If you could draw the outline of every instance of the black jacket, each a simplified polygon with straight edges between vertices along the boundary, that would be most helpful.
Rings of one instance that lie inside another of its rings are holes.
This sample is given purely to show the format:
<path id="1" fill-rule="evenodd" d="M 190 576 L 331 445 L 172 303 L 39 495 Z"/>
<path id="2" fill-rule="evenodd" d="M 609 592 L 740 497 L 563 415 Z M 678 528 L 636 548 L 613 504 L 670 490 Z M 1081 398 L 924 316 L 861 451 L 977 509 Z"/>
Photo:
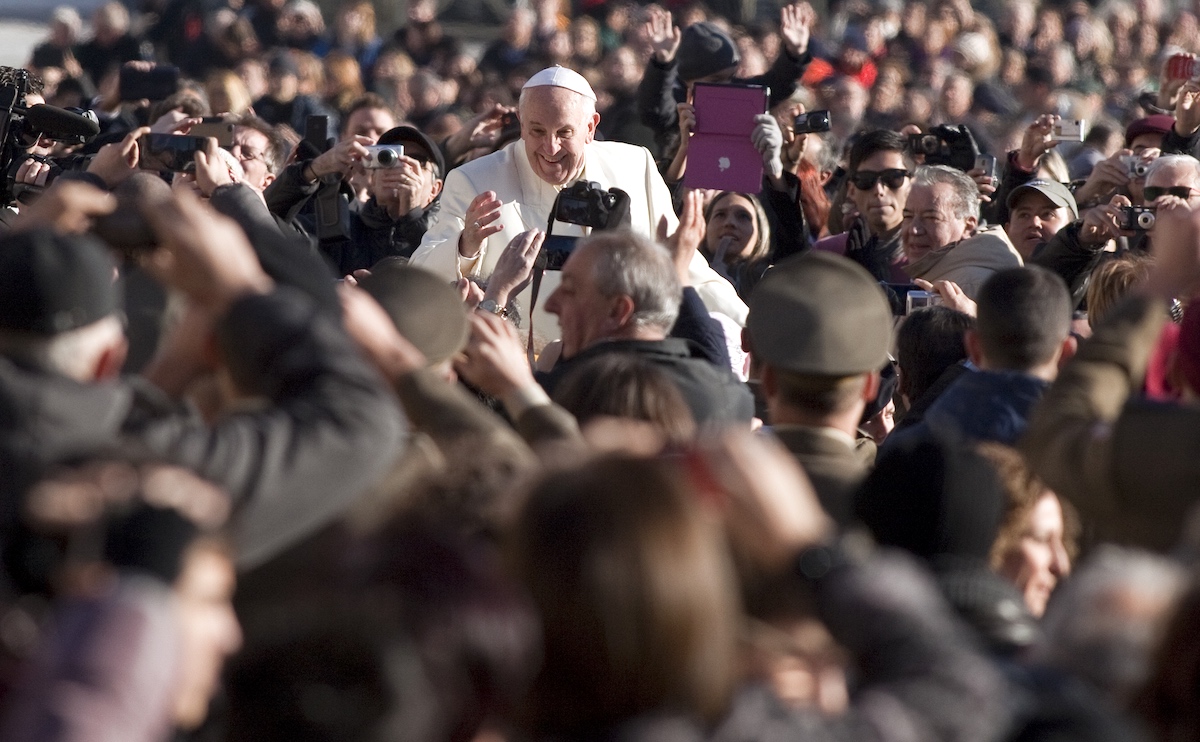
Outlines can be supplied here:
<path id="1" fill-rule="evenodd" d="M 392 256 L 409 258 L 420 244 L 425 233 L 437 218 L 441 199 L 436 199 L 426 208 L 415 208 L 394 221 L 373 197 L 359 212 L 351 215 L 351 237 L 349 241 L 322 247 L 323 254 L 337 267 L 339 275 L 345 275 L 359 269 L 369 269 L 381 259 Z"/>
<path id="2" fill-rule="evenodd" d="M 335 516 L 388 468 L 400 445 L 404 422 L 393 397 L 374 370 L 366 364 L 336 321 L 295 288 L 281 287 L 270 295 L 241 298 L 218 324 L 218 341 L 235 378 L 272 403 L 264 409 L 230 414 L 212 427 L 147 383 L 136 378 L 107 383 L 84 384 L 0 358 L 0 472 L 0 502 L 4 507 L 4 526 L 11 529 L 22 492 L 55 463 L 115 448 L 137 451 L 183 466 L 226 488 L 235 502 L 234 531 L 242 564 L 258 563 Z"/>
<path id="3" fill-rule="evenodd" d="M 661 340 L 624 340 L 602 341 L 559 363 L 550 371 L 536 374 L 537 380 L 552 397 L 559 383 L 574 369 L 603 354 L 610 353 L 629 353 L 663 370 L 677 386 L 692 412 L 697 423 L 716 422 L 749 421 L 754 415 L 753 398 L 748 388 L 736 378 L 728 368 L 721 369 L 709 362 L 700 348 L 693 343 L 677 338 L 668 338 Z"/>

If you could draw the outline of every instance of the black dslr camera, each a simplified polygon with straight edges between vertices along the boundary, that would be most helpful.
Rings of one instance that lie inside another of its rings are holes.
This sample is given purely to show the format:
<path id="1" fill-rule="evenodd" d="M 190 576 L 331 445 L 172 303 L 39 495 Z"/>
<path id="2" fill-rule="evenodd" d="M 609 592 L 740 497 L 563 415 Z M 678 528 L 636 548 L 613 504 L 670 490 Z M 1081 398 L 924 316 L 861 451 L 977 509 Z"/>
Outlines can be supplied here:
<path id="1" fill-rule="evenodd" d="M 933 127 L 928 133 L 908 135 L 908 150 L 914 155 L 923 155 L 925 164 L 934 165 L 944 165 L 967 173 L 974 168 L 976 158 L 981 152 L 968 128 L 963 125 L 954 126 L 941 125 Z"/>
<path id="2" fill-rule="evenodd" d="M 544 261 L 544 270 L 560 270 L 574 248 L 576 238 L 551 235 L 554 221 L 584 226 L 599 231 L 628 227 L 630 223 L 630 199 L 627 193 L 619 189 L 603 189 L 598 182 L 578 181 L 559 193 L 549 220 L 546 237 L 540 256 Z"/>
<path id="3" fill-rule="evenodd" d="M 602 230 L 608 227 L 610 215 L 617 204 L 618 198 L 614 192 L 603 189 L 597 182 L 579 181 L 569 187 L 562 190 L 556 200 L 554 220 L 580 225 Z"/>

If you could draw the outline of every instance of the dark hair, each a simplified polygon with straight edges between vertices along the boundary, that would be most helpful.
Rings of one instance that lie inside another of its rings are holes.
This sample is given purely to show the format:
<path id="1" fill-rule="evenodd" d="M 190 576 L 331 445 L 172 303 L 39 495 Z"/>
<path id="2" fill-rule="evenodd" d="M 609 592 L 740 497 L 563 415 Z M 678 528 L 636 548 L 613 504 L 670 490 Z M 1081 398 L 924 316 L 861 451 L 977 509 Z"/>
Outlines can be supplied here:
<path id="1" fill-rule="evenodd" d="M 254 593 L 238 610 L 246 612 L 246 649 L 230 663 L 227 685 L 230 742 L 374 742 L 382 738 L 420 742 L 469 742 L 486 719 L 512 717 L 536 671 L 540 649 L 538 623 L 531 606 L 505 574 L 497 552 L 403 520 L 394 520 L 378 532 L 361 538 L 344 528 L 325 531 L 250 578 Z"/>
<path id="2" fill-rule="evenodd" d="M 1104 122 L 1095 122 L 1090 125 L 1084 141 L 1085 144 L 1092 144 L 1105 145 L 1112 136 L 1121 132 L 1111 124 Z"/>
<path id="3" fill-rule="evenodd" d="M 974 318 L 945 306 L 933 306 L 915 310 L 905 317 L 896 333 L 897 358 L 900 371 L 900 391 L 908 396 L 909 400 L 914 402 L 928 391 L 946 369 L 967 357 L 964 339 L 965 332 L 976 327 Z"/>
<path id="4" fill-rule="evenodd" d="M 1072 304 L 1066 285 L 1058 275 L 1040 267 L 1032 266 L 1001 271 L 989 277 L 980 290 L 978 297 L 977 326 L 983 353 L 989 365 L 999 369 L 1027 370 L 1051 360 L 1070 331 Z"/>
<path id="5" fill-rule="evenodd" d="M 354 100 L 346 109 L 341 119 L 340 133 L 344 134 L 349 121 L 353 114 L 360 110 L 367 109 L 378 109 L 385 110 L 392 114 L 393 118 L 397 118 L 393 109 L 382 96 L 372 92 L 367 92 Z"/>
<path id="6" fill-rule="evenodd" d="M 824 416 L 845 411 L 862 398 L 864 374 L 858 374 L 847 376 L 833 376 L 798 373 L 776 368 L 775 372 L 778 383 L 778 397 L 787 406 L 810 414 Z"/>
<path id="7" fill-rule="evenodd" d="M 905 137 L 897 132 L 885 129 L 879 129 L 866 132 L 859 136 L 850 149 L 848 160 L 848 173 L 855 173 L 863 162 L 875 153 L 891 151 L 898 152 L 905 156 L 905 160 L 911 169 L 907 152 L 907 141 Z"/>
<path id="8" fill-rule="evenodd" d="M 574 415 L 582 426 L 595 417 L 612 416 L 650 422 L 666 434 L 671 441 L 682 442 L 692 439 L 696 428 L 695 421 L 683 395 L 665 372 L 656 366 L 634 355 L 623 353 L 604 353 L 572 370 L 555 389 L 554 400 Z"/>
<path id="9" fill-rule="evenodd" d="M 685 486 L 679 473 L 667 462 L 611 455 L 576 469 L 552 473 L 534 489 L 513 533 L 513 560 L 543 619 L 545 658 L 531 697 L 529 721 L 533 738 L 578 735 L 604 729 L 635 716 L 666 708 L 712 722 L 726 712 L 736 675 L 739 610 L 737 581 L 718 525 L 703 512 L 697 496 Z"/>

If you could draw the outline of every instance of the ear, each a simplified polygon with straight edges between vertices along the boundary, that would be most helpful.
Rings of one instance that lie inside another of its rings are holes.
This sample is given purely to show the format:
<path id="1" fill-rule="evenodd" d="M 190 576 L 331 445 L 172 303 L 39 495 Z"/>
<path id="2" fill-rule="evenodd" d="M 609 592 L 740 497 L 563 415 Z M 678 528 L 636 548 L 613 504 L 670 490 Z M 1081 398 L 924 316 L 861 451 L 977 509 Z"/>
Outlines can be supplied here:
<path id="1" fill-rule="evenodd" d="M 978 226 L 978 217 L 972 216 L 968 216 L 965 220 L 965 225 L 964 238 L 974 234 Z"/>
<path id="2" fill-rule="evenodd" d="M 122 335 L 119 339 L 114 341 L 111 345 L 100 354 L 93 371 L 93 380 L 98 381 L 105 381 L 118 378 L 126 360 L 128 349 L 128 340 Z"/>
<path id="3" fill-rule="evenodd" d="M 276 180 L 276 176 L 272 174 L 268 173 L 263 180 L 263 188 L 264 190 L 268 187 Z"/>
<path id="4" fill-rule="evenodd" d="M 740 334 L 741 344 L 741 349 L 746 353 L 750 355 L 754 354 L 752 339 L 748 328 L 743 327 Z"/>
<path id="5" fill-rule="evenodd" d="M 622 329 L 630 325 L 632 316 L 636 309 L 633 299 L 627 295 L 622 294 L 611 300 L 610 309 L 608 317 L 612 325 L 612 329 Z"/>
<path id="6" fill-rule="evenodd" d="M 760 374 L 760 385 L 763 395 L 767 400 L 772 398 L 779 392 L 778 379 L 773 367 L 769 364 L 763 364 Z"/>
<path id="7" fill-rule="evenodd" d="M 871 372 L 866 375 L 866 379 L 863 386 L 862 399 L 867 405 L 874 402 L 879 393 L 881 381 L 881 376 L 879 372 Z"/>
<path id="8" fill-rule="evenodd" d="M 1078 350 L 1078 338 L 1073 334 L 1068 334 L 1062 344 L 1057 364 L 1058 369 L 1061 370 L 1066 363 L 1072 359 Z"/>
<path id="9" fill-rule="evenodd" d="M 985 361 L 982 349 L 982 344 L 979 336 L 977 330 L 971 329 L 964 332 L 964 343 L 969 360 L 977 367 L 983 369 Z"/>
<path id="10" fill-rule="evenodd" d="M 441 193 L 444 183 L 443 179 L 433 178 L 431 185 L 431 200 L 437 198 L 440 193 Z"/>
<path id="11" fill-rule="evenodd" d="M 600 114 L 595 111 L 587 121 L 587 127 L 588 135 L 587 142 L 589 143 L 593 141 L 600 119 Z"/>

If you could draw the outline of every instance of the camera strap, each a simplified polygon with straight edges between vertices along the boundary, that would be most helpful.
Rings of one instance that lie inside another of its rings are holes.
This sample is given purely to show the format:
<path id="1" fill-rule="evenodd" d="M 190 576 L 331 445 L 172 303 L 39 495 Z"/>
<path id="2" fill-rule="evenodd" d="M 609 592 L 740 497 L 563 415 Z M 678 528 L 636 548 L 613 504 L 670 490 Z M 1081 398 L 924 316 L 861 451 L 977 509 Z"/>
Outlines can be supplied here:
<path id="1" fill-rule="evenodd" d="M 533 339 L 534 313 L 543 277 L 548 260 L 547 254 L 543 246 L 539 251 L 534 263 L 531 281 L 530 305 L 528 311 L 527 353 L 531 367 L 534 362 Z M 561 190 L 556 197 L 551 209 L 546 228 L 545 237 L 549 238 L 552 233 L 561 195 Z"/>

